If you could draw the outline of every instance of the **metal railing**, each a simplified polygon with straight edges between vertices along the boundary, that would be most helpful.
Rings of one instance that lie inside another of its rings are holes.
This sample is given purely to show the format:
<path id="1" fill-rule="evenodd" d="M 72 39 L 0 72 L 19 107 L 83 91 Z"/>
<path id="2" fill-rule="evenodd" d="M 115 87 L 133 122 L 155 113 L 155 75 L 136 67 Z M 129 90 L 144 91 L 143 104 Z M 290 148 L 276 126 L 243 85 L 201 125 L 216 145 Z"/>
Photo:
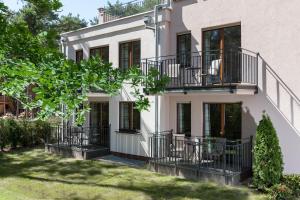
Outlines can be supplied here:
<path id="1" fill-rule="evenodd" d="M 163 56 L 156 60 L 153 58 L 143 59 L 141 62 L 141 68 L 144 74 L 147 74 L 151 68 L 155 68 L 160 72 L 160 76 L 166 76 L 170 78 L 167 88 L 169 89 L 173 88 L 196 87 L 225 86 L 223 85 L 234 85 L 242 83 L 249 85 L 257 85 L 258 81 L 258 59 L 257 55 L 249 51 L 239 48 L 235 49 L 215 50 L 190 53 L 184 53 L 177 55 Z"/>
<path id="2" fill-rule="evenodd" d="M 155 5 L 158 5 L 163 3 L 167 0 L 136 0 L 125 3 L 118 3 L 120 4 L 109 5 L 101 9 L 103 19 L 103 23 L 111 21 L 125 17 L 129 16 L 148 11 L 153 10 Z"/>
<path id="3" fill-rule="evenodd" d="M 100 146 L 109 147 L 110 141 L 110 127 L 80 127 L 70 126 L 66 127 L 60 126 L 55 126 L 57 127 L 52 127 L 51 135 L 48 137 L 50 138 L 47 143 L 50 144 L 48 143 L 56 144 L 60 146 L 71 146 L 82 147 L 91 145 L 95 145 Z"/>
<path id="4" fill-rule="evenodd" d="M 224 138 L 198 137 L 172 136 L 172 132 L 169 134 L 162 134 L 164 135 L 156 134 L 150 138 L 150 152 L 151 162 L 172 166 L 184 168 L 188 168 L 201 171 L 219 173 L 227 175 L 237 173 L 251 173 L 252 167 L 252 137 L 246 139 L 231 141 Z"/>

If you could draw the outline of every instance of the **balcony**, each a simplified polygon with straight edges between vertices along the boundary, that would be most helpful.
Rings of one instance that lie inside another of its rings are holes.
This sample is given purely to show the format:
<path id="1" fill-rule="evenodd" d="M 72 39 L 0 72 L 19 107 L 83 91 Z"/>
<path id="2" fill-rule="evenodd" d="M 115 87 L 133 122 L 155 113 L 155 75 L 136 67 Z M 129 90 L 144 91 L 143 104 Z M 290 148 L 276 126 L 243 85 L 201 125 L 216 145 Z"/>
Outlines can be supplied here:
<path id="1" fill-rule="evenodd" d="M 157 5 L 164 3 L 166 0 L 136 0 L 126 3 L 118 3 L 106 6 L 107 7 L 101 8 L 99 9 L 100 13 L 100 23 L 104 23 L 115 20 L 130 16 L 141 13 L 149 11 L 154 9 L 154 6 Z"/>
<path id="2" fill-rule="evenodd" d="M 162 56 L 157 59 L 153 58 L 143 59 L 141 62 L 141 66 L 143 73 L 147 74 L 152 67 L 159 71 L 160 75 L 158 78 L 164 76 L 169 77 L 169 82 L 166 88 L 167 91 L 184 90 L 184 91 L 191 90 L 209 90 L 213 89 L 220 90 L 228 89 L 232 92 L 237 89 L 246 89 L 257 90 L 258 74 L 258 58 L 256 53 L 244 49 L 238 48 L 237 49 L 215 50 L 205 51 L 190 53 L 182 53 L 178 55 Z"/>

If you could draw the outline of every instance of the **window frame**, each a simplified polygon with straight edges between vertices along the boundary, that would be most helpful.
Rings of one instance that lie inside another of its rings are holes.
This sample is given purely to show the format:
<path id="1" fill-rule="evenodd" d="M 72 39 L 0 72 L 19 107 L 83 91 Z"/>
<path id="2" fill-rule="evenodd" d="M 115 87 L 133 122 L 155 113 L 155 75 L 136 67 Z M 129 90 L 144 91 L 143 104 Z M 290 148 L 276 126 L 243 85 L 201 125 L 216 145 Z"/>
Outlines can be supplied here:
<path id="1" fill-rule="evenodd" d="M 177 103 L 176 104 L 176 128 L 177 132 L 175 133 L 179 134 L 183 134 L 188 137 L 192 136 L 191 135 L 191 129 L 192 119 L 191 117 L 192 113 L 191 106 L 192 106 L 191 102 L 179 102 Z M 189 127 L 190 125 L 190 130 L 189 134 L 186 133 L 181 131 L 180 129 L 181 129 L 179 121 L 180 119 L 179 120 L 180 113 L 179 113 L 180 111 L 179 106 L 183 104 L 188 105 L 190 105 L 190 122 Z"/>
<path id="2" fill-rule="evenodd" d="M 192 43 L 191 39 L 192 35 L 190 31 L 189 32 L 177 33 L 176 38 L 176 55 L 177 62 L 185 67 L 191 66 L 190 65 L 191 61 L 192 47 Z M 184 51 L 184 55 L 181 54 L 183 54 L 180 50 L 180 41 L 181 37 L 187 37 L 189 38 L 184 38 L 185 42 L 185 44 L 188 48 L 188 49 L 185 53 Z"/>
<path id="3" fill-rule="evenodd" d="M 79 49 L 75 51 L 75 61 L 78 65 L 84 58 L 83 53 L 83 49 Z M 77 55 L 80 53 L 82 55 Z"/>
<path id="4" fill-rule="evenodd" d="M 92 53 L 93 51 L 97 51 L 97 50 L 99 51 L 99 55 L 100 57 L 103 61 L 108 63 L 110 58 L 109 53 L 109 49 L 110 51 L 109 45 L 102 45 L 104 46 L 99 46 L 90 48 L 89 51 L 89 55 L 90 57 L 98 55 L 96 53 Z M 104 52 L 106 49 L 107 47 L 107 58 L 104 58 L 103 56 Z"/>
<path id="5" fill-rule="evenodd" d="M 140 66 L 141 54 L 141 40 L 130 40 L 132 41 L 128 41 L 119 43 L 119 68 L 123 70 L 128 69 L 135 65 Z M 127 63 L 128 67 L 124 67 L 123 65 L 124 61 L 123 63 L 124 58 L 123 60 L 122 56 L 123 52 L 122 51 L 123 48 L 121 47 L 124 45 L 128 45 L 128 59 Z M 134 59 L 135 55 L 134 54 L 134 47 L 135 43 L 138 43 L 138 54 L 137 59 Z M 137 64 L 135 60 L 138 60 L 138 62 Z"/>
<path id="6" fill-rule="evenodd" d="M 119 104 L 119 132 L 130 133 L 139 133 L 139 132 L 141 128 L 141 115 L 140 110 L 139 112 L 135 107 L 135 102 L 131 101 L 120 101 Z M 121 115 L 122 105 L 125 104 L 123 105 L 127 104 L 128 106 L 128 118 L 129 128 L 125 128 L 121 127 L 122 116 Z M 138 120 L 137 121 L 135 125 L 134 122 L 135 116 L 134 118 L 135 111 L 138 111 Z"/>

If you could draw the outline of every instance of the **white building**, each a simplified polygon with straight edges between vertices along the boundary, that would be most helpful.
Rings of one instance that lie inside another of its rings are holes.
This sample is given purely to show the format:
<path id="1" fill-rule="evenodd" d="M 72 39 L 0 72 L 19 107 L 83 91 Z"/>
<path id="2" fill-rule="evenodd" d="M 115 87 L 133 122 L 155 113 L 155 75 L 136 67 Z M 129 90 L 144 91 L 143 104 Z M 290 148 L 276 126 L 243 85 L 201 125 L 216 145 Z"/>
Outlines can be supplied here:
<path id="1" fill-rule="evenodd" d="M 158 48 L 159 62 L 155 66 L 159 67 L 160 72 L 169 76 L 171 81 L 164 94 L 160 95 L 158 99 L 158 131 L 173 130 L 173 135 L 184 136 L 199 136 L 224 137 L 230 140 L 247 138 L 255 134 L 256 127 L 264 110 L 270 116 L 278 135 L 283 155 L 285 173 L 300 173 L 300 104 L 299 99 L 300 91 L 299 87 L 300 61 L 300 28 L 299 17 L 300 1 L 296 0 L 285 1 L 277 0 L 262 1 L 258 0 L 172 0 L 169 5 L 159 9 L 158 16 L 159 25 Z M 66 41 L 65 52 L 67 57 L 71 59 L 85 59 L 97 53 L 116 67 L 126 68 L 139 63 L 144 71 L 149 66 L 155 56 L 155 35 L 153 30 L 145 28 L 144 17 L 151 16 L 154 21 L 154 10 L 127 16 L 109 14 L 103 9 L 99 9 L 99 25 L 93 26 L 62 34 Z M 149 139 L 155 131 L 155 97 L 150 95 L 151 108 L 147 111 L 140 113 L 134 108 L 134 99 L 130 93 L 130 89 L 125 85 L 118 96 L 110 97 L 105 94 L 96 92 L 88 94 L 92 110 L 88 117 L 87 126 L 110 126 L 110 151 L 115 154 L 141 158 L 149 157 L 152 144 Z M 189 155 L 196 151 L 188 149 Z M 196 159 L 189 158 L 193 163 Z"/>

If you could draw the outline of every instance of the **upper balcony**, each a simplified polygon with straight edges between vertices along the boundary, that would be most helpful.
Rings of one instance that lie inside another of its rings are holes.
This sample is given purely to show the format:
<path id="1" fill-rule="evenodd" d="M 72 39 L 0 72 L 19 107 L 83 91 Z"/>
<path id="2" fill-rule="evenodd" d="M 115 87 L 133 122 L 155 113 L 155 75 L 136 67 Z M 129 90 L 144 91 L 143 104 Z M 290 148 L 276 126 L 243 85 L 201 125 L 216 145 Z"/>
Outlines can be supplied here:
<path id="1" fill-rule="evenodd" d="M 189 53 L 183 53 L 178 55 L 162 56 L 157 59 L 153 58 L 143 59 L 141 62 L 142 71 L 147 74 L 150 68 L 155 68 L 160 72 L 160 76 L 166 76 L 170 78 L 166 90 L 170 92 L 173 91 L 185 92 L 193 90 L 212 91 L 222 91 L 220 92 L 228 91 L 231 93 L 238 93 L 242 90 L 248 90 L 250 94 L 255 94 L 257 91 L 258 75 L 258 58 L 256 53 L 240 48 L 235 48 L 237 49 L 214 50 Z"/>
<path id="2" fill-rule="evenodd" d="M 165 3 L 168 0 L 134 0 L 126 3 L 122 3 L 110 4 L 107 6 L 99 9 L 99 23 L 101 24 L 109 22 L 115 20 L 130 16 L 149 11 L 154 9 L 154 6 L 157 5 Z"/>

